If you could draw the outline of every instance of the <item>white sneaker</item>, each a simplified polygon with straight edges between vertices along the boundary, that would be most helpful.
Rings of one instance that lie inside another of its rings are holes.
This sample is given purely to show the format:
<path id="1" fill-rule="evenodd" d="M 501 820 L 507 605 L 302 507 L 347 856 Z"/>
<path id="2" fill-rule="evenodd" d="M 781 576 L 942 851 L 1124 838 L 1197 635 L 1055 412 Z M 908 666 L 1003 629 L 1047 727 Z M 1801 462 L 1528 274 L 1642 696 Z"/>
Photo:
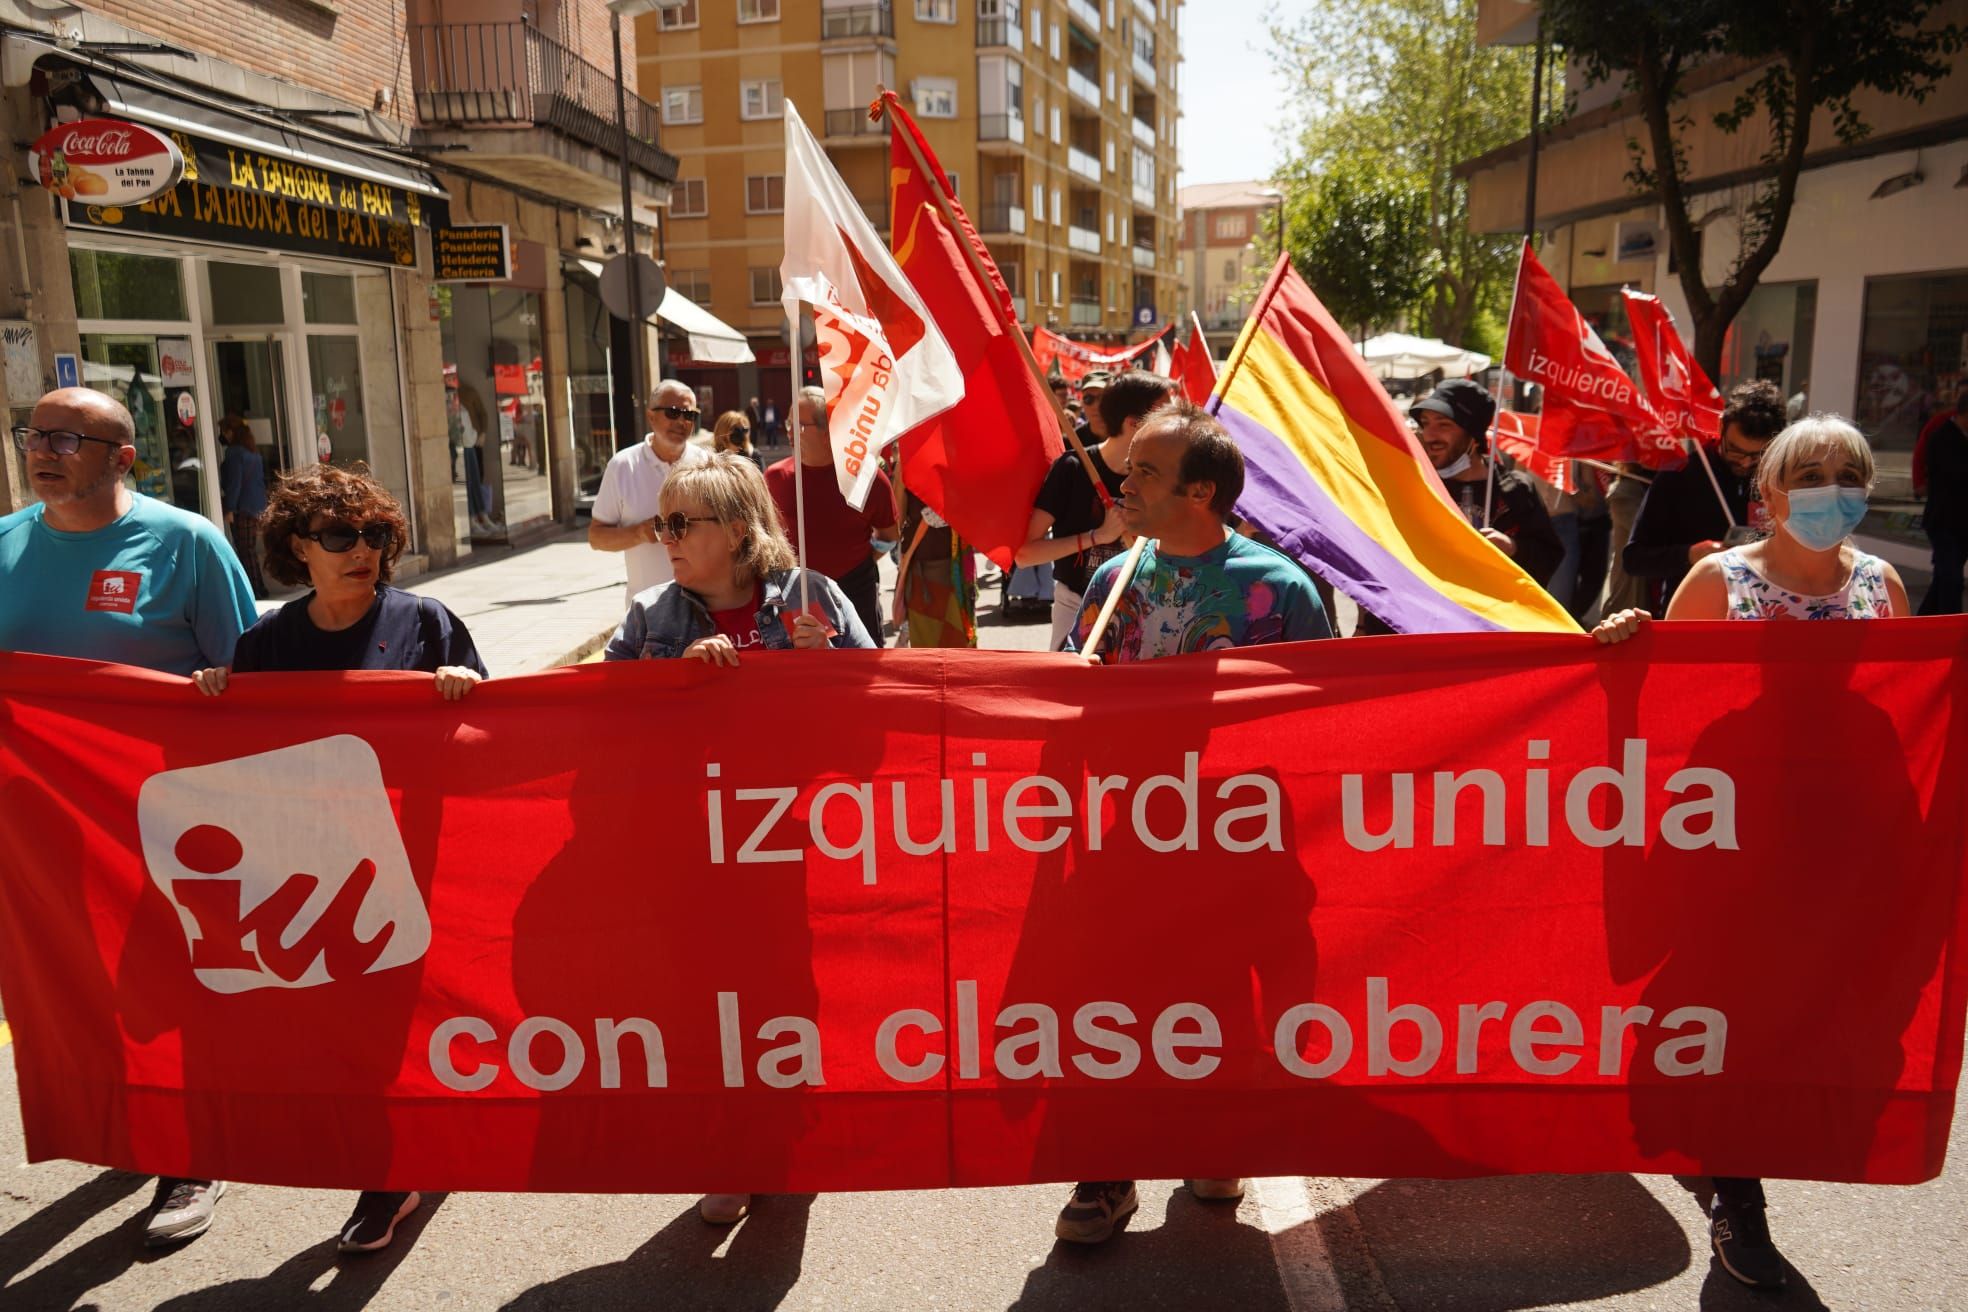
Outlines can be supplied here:
<path id="1" fill-rule="evenodd" d="M 1196 1198 L 1207 1201 L 1239 1201 L 1245 1193 L 1245 1180 L 1238 1179 L 1194 1179 L 1187 1181 L 1189 1189 Z"/>
<path id="2" fill-rule="evenodd" d="M 698 1209 L 701 1219 L 710 1224 L 719 1225 L 732 1225 L 748 1216 L 751 1199 L 750 1194 L 709 1194 L 699 1200 Z"/>

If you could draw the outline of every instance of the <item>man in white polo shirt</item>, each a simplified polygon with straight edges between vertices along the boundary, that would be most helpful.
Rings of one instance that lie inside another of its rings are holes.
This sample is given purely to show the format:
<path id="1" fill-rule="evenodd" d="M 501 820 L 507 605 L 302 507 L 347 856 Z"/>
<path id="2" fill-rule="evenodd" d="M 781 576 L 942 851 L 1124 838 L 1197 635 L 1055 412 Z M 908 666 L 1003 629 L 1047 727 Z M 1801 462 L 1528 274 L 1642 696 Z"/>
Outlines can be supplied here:
<path id="1" fill-rule="evenodd" d="M 680 382 L 666 379 L 651 392 L 647 412 L 651 428 L 644 440 L 615 454 L 607 464 L 593 508 L 588 541 L 595 550 L 626 553 L 627 588 L 625 606 L 642 592 L 673 579 L 669 557 L 658 541 L 654 526 L 661 488 L 674 470 L 709 460 L 709 451 L 690 442 L 700 418 L 693 390 Z"/>

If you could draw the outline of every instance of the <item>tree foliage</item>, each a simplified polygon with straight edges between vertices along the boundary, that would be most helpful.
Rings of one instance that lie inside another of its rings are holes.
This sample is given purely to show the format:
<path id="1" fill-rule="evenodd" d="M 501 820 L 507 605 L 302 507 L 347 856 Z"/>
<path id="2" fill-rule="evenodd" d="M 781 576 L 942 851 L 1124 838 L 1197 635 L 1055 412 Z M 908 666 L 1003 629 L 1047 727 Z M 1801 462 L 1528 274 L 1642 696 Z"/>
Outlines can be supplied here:
<path id="1" fill-rule="evenodd" d="M 1864 90 L 1921 100 L 1950 72 L 1950 57 L 1962 48 L 1963 33 L 1956 25 L 1931 23 L 1938 0 L 1772 0 L 1750 5 L 1733 0 L 1545 0 L 1545 32 L 1583 64 L 1592 80 L 1622 80 L 1646 124 L 1647 144 L 1632 143 L 1635 162 L 1629 178 L 1638 192 L 1658 198 L 1696 331 L 1695 353 L 1701 365 L 1717 377 L 1724 335 L 1782 245 L 1818 111 L 1828 109 L 1836 139 L 1850 145 L 1870 131 L 1853 99 Z M 1702 188 L 1690 175 L 1685 136 L 1695 125 L 1681 102 L 1690 70 L 1719 58 L 1735 58 L 1746 71 L 1737 97 L 1713 118 L 1722 131 L 1763 133 L 1762 176 L 1737 215 L 1742 240 L 1720 288 L 1705 285 L 1699 233 L 1691 211 Z"/>
<path id="2" fill-rule="evenodd" d="M 1453 176 L 1454 166 L 1526 134 L 1530 110 L 1533 52 L 1519 48 L 1483 48 L 1476 45 L 1476 0 L 1315 0 L 1309 12 L 1287 19 L 1274 9 L 1270 26 L 1276 61 L 1290 84 L 1300 125 L 1296 144 L 1280 177 L 1289 214 L 1300 213 L 1327 174 L 1373 175 L 1413 190 L 1424 200 L 1417 237 L 1428 256 L 1421 292 L 1401 307 L 1431 334 L 1464 345 L 1480 315 L 1499 316 L 1508 297 L 1517 246 L 1516 237 L 1477 235 L 1468 228 L 1468 185 Z M 1287 223 L 1288 238 L 1299 251 L 1297 230 Z M 1384 242 L 1380 249 L 1401 252 L 1402 243 Z M 1380 276 L 1390 286 L 1397 280 L 1390 269 Z"/>
<path id="3" fill-rule="evenodd" d="M 1288 191 L 1284 209 L 1286 242 L 1297 270 L 1341 325 L 1364 334 L 1371 325 L 1387 324 L 1416 304 L 1434 281 L 1436 257 L 1427 233 L 1428 196 L 1412 177 L 1376 170 L 1355 158 L 1338 162 L 1310 184 Z"/>

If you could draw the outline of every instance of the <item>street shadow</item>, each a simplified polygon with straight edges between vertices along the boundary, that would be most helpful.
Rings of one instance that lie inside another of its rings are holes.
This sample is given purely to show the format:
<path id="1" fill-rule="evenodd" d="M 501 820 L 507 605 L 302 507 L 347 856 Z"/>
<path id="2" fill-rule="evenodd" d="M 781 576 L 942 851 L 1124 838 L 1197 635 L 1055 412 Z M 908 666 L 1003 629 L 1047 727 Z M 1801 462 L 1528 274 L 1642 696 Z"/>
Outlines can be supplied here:
<path id="1" fill-rule="evenodd" d="M 528 1289 L 503 1307 L 503 1312 L 552 1312 L 622 1306 L 651 1306 L 672 1310 L 712 1308 L 728 1311 L 777 1308 L 800 1278 L 813 1194 L 782 1194 L 756 1200 L 753 1213 L 735 1227 L 711 1226 L 700 1219 L 693 1203 L 622 1261 L 584 1269 Z"/>
<path id="2" fill-rule="evenodd" d="M 1710 1243 L 1706 1249 L 1708 1269 L 1700 1292 L 1699 1307 L 1703 1312 L 1828 1312 L 1827 1306 L 1800 1270 L 1787 1260 L 1788 1282 L 1782 1290 L 1754 1290 L 1735 1280 L 1724 1270 Z M 1674 1179 L 1689 1195 L 1698 1210 L 1701 1226 L 1706 1227 L 1713 1190 L 1708 1177 L 1678 1177 Z M 1781 1250 L 1781 1235 L 1775 1235 L 1778 1245 Z"/>
<path id="3" fill-rule="evenodd" d="M 1237 1204 L 1198 1201 L 1186 1188 L 1178 1188 L 1169 1198 L 1160 1227 L 1132 1231 L 1125 1221 L 1111 1239 L 1094 1246 L 1055 1241 L 1044 1261 L 1031 1270 L 1010 1312 L 1077 1312 L 1084 1308 L 1189 1309 L 1200 1307 L 1275 1306 L 1277 1284 L 1270 1237 L 1259 1227 L 1238 1222 Z"/>
<path id="4" fill-rule="evenodd" d="M 14 1284 L 5 1284 L 97 1215 L 149 1186 L 149 1178 L 133 1173 L 112 1170 L 102 1172 L 6 1231 L 0 1238 L 0 1305 L 11 1309 L 70 1308 L 90 1290 L 116 1278 L 148 1255 L 142 1241 L 146 1210 L 135 1211 L 109 1231 L 92 1238 Z"/>
<path id="5" fill-rule="evenodd" d="M 1373 1186 L 1347 1206 L 1322 1212 L 1314 1221 L 1329 1253 L 1360 1247 L 1390 1256 L 1379 1272 L 1382 1285 L 1398 1307 L 1484 1312 L 1582 1304 L 1658 1286 L 1688 1271 L 1693 1257 L 1682 1224 L 1630 1174 L 1503 1176 L 1456 1180 L 1394 1179 Z"/>
<path id="6" fill-rule="evenodd" d="M 150 1182 L 146 1176 L 117 1170 L 105 1170 L 0 1234 L 0 1284 L 21 1273 L 42 1255 L 55 1249 L 63 1239 L 84 1225 L 92 1217 L 137 1193 Z"/>
<path id="7" fill-rule="evenodd" d="M 158 1305 L 155 1312 L 263 1312 L 267 1309 L 306 1309 L 310 1312 L 354 1312 L 368 1306 L 415 1246 L 429 1220 L 448 1198 L 445 1194 L 425 1194 L 422 1206 L 399 1224 L 392 1245 L 376 1253 L 339 1254 L 332 1235 L 294 1255 L 265 1276 L 229 1281 L 179 1296 Z M 324 1285 L 321 1278 L 332 1272 Z"/>

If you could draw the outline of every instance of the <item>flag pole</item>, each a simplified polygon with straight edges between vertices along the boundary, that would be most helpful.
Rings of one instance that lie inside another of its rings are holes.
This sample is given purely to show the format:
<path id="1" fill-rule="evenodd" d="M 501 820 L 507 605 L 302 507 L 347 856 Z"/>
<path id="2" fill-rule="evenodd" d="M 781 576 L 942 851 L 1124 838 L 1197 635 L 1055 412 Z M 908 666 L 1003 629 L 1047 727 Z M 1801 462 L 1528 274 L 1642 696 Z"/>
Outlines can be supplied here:
<path id="1" fill-rule="evenodd" d="M 1692 442 L 1696 456 L 1701 463 L 1724 514 L 1726 523 L 1730 529 L 1736 528 L 1737 524 L 1731 509 L 1721 488 L 1716 474 L 1699 439 L 1683 439 Z"/>
<path id="2" fill-rule="evenodd" d="M 1098 655 L 1100 645 L 1122 595 L 1130 587 L 1148 539 L 1144 536 L 1137 536 L 1118 569 L 1108 593 L 1097 616 L 1095 625 L 1089 635 L 1083 655 Z"/>
<path id="3" fill-rule="evenodd" d="M 1494 408 L 1501 409 L 1503 396 L 1511 376 L 1508 365 L 1510 354 L 1510 335 L 1515 323 L 1515 312 L 1524 269 L 1525 257 L 1530 252 L 1531 240 L 1527 232 L 1520 250 L 1519 264 L 1514 280 L 1509 314 L 1506 320 L 1506 341 L 1498 376 L 1497 392 L 1492 396 Z M 1489 529 L 1491 525 L 1497 451 L 1493 445 L 1486 454 L 1487 470 L 1483 517 L 1483 527 Z"/>
<path id="4" fill-rule="evenodd" d="M 1061 401 L 1054 394 L 1022 328 L 1014 321 L 1006 322 L 1004 308 L 995 295 L 986 295 L 1002 328 L 1017 343 L 1022 358 L 1043 394 L 1051 403 L 1063 436 L 1080 458 L 1081 464 L 1103 507 L 1111 508 L 1113 502 Z M 923 173 L 942 219 L 964 255 L 974 277 L 987 292 L 992 283 L 964 225 L 958 221 L 946 197 L 944 182 L 928 166 L 913 132 L 903 131 L 899 133 L 917 168 Z M 894 93 L 878 86 L 878 98 L 871 109 L 870 118 L 887 119 L 893 140 L 898 127 L 888 109 Z M 891 215 L 891 221 L 899 225 L 903 216 Z"/>
<path id="5" fill-rule="evenodd" d="M 800 611 L 810 614 L 810 571 L 806 540 L 806 521 L 803 488 L 803 461 L 800 444 L 799 408 L 801 399 L 803 349 L 801 345 L 800 324 L 795 303 L 787 308 L 791 396 L 789 406 L 789 427 L 792 436 L 796 511 L 796 546 L 800 567 Z"/>

